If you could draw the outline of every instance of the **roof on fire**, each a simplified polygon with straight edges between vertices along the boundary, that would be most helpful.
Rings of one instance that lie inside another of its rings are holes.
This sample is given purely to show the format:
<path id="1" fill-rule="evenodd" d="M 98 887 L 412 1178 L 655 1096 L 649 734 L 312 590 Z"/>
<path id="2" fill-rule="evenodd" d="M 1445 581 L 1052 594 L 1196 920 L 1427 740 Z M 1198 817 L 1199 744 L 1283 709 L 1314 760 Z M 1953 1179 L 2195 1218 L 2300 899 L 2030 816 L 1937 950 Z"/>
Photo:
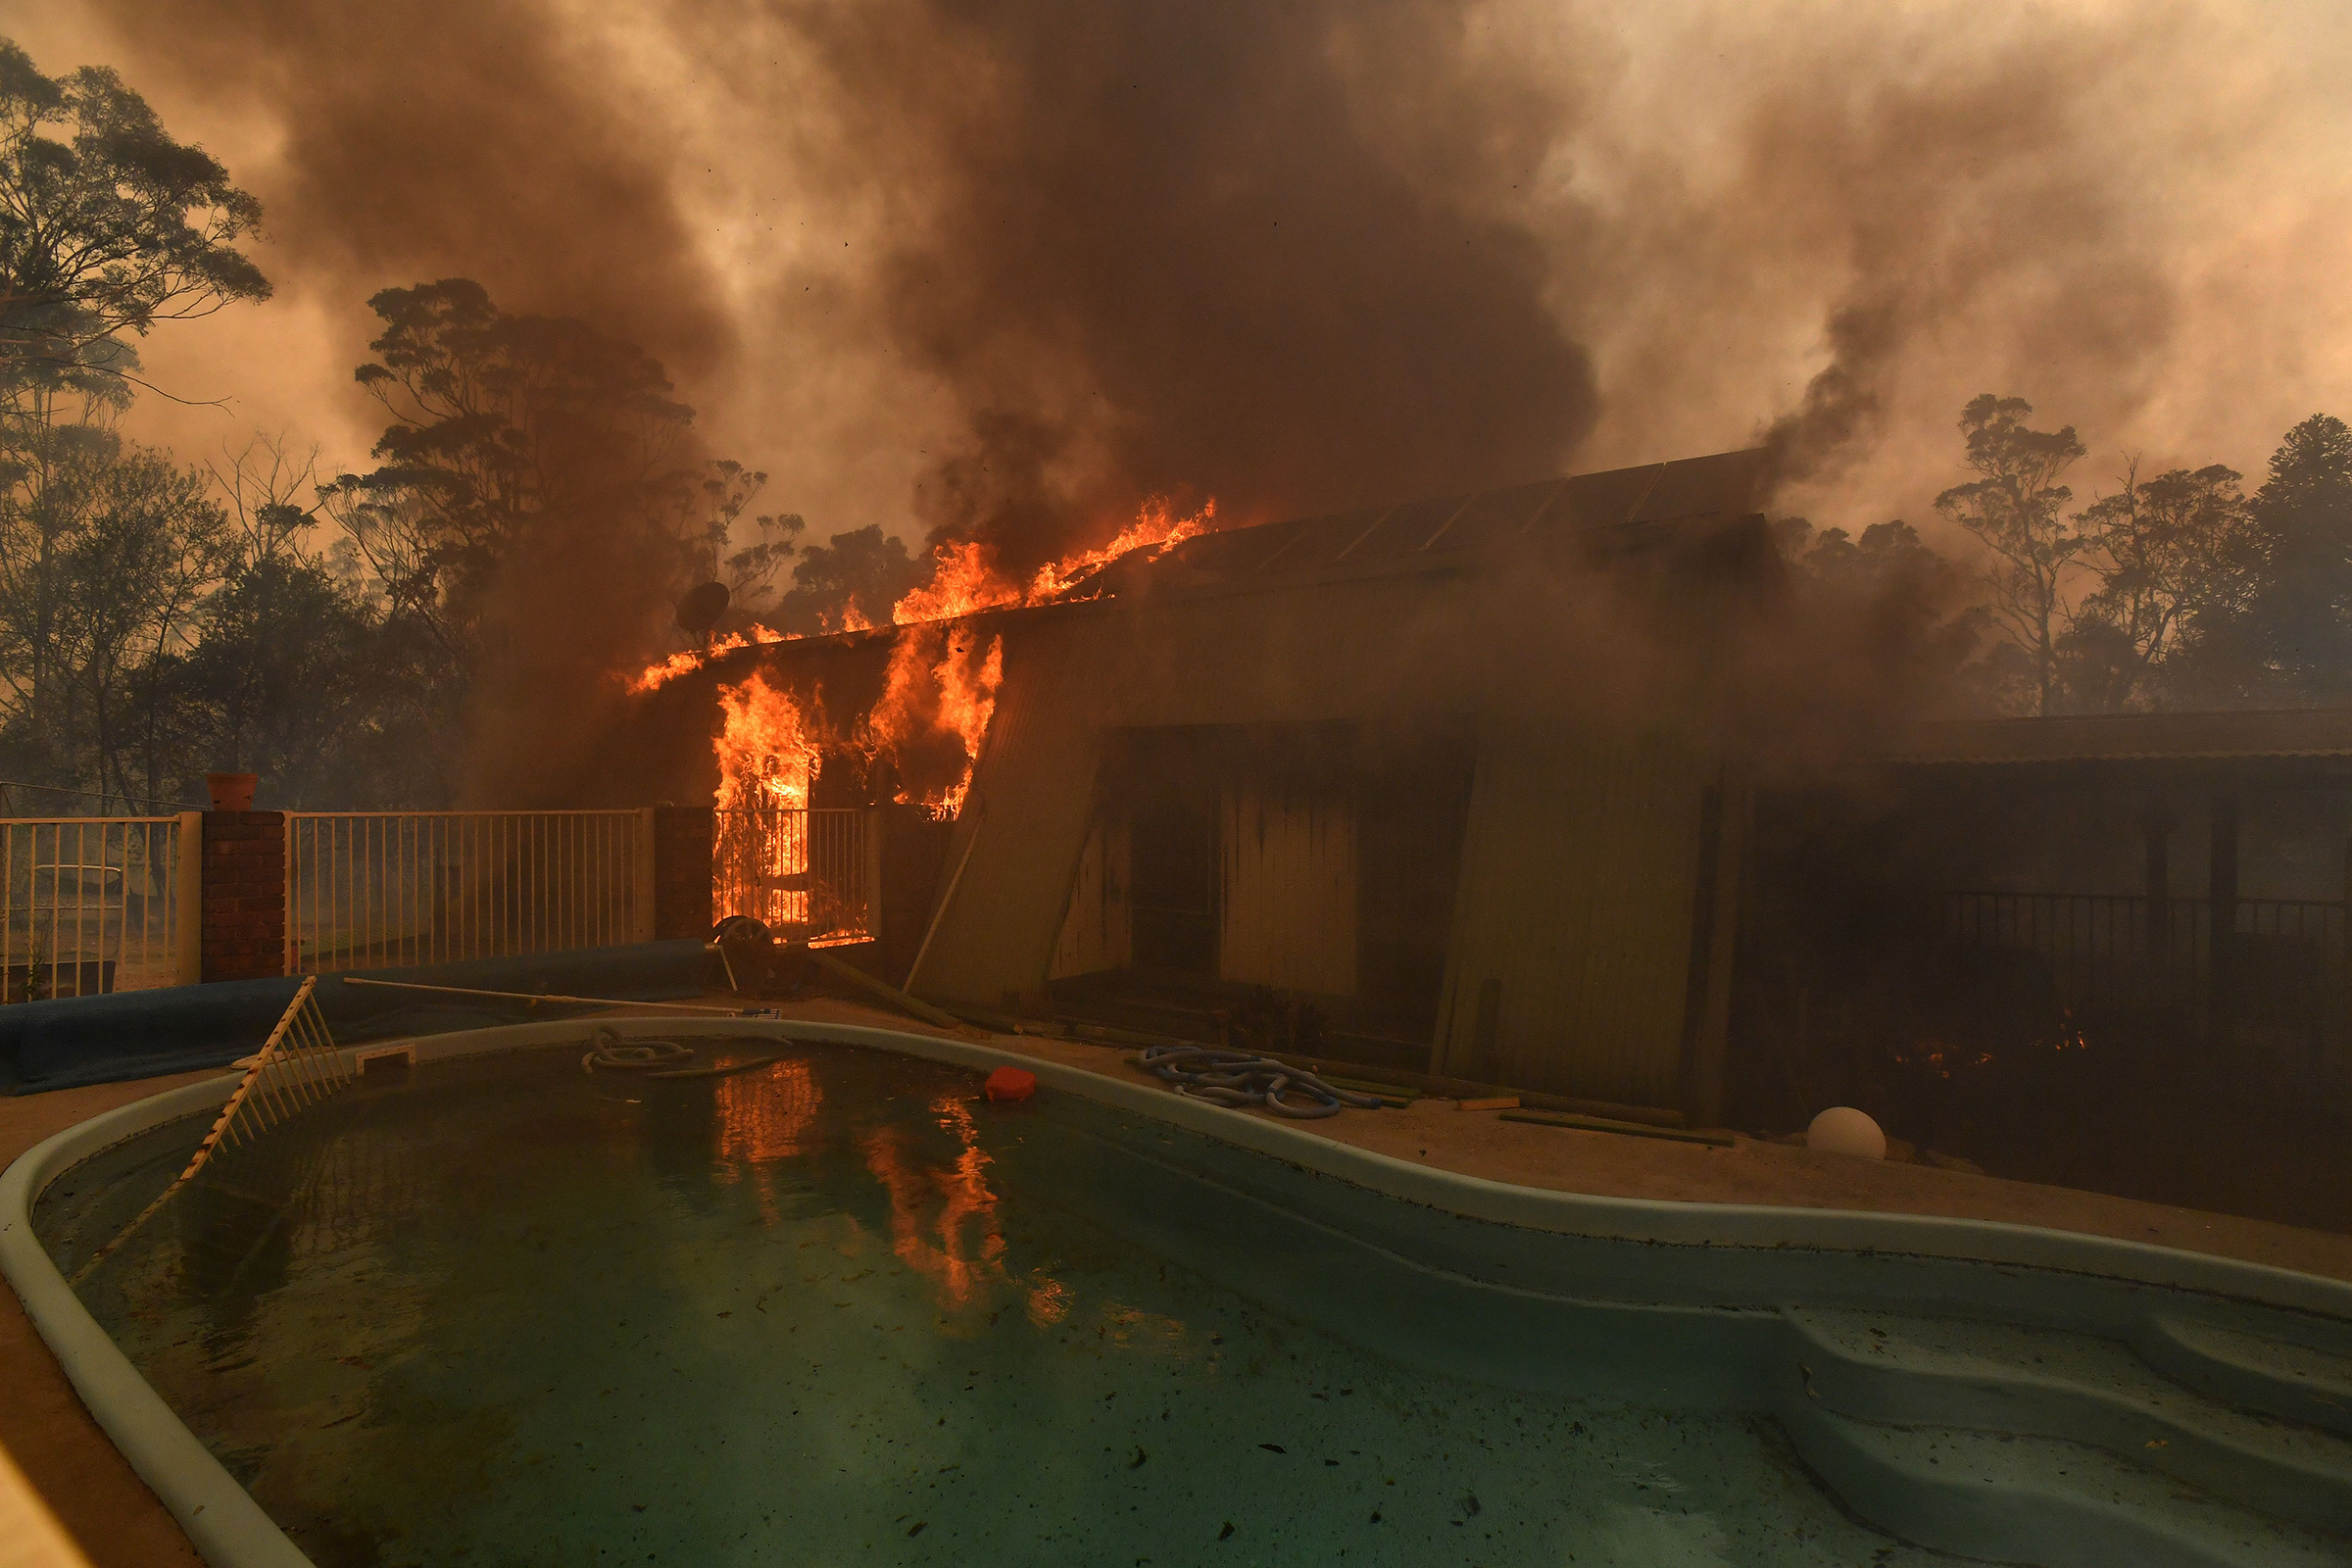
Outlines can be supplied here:
<path id="1" fill-rule="evenodd" d="M 1216 531 L 1193 538 L 1151 559 L 1145 568 L 1155 585 L 1170 586 L 1310 576 L 1330 571 L 1454 564 L 1484 550 L 1568 533 L 1710 516 L 1740 516 L 1753 513 L 1766 454 L 1760 450 L 1746 450 L 1553 479 L 1473 494 L 1427 498 L 1335 514 Z M 1105 585 L 1116 591 L 1122 564 L 1112 563 Z M 1141 565 L 1142 553 L 1124 560 Z"/>

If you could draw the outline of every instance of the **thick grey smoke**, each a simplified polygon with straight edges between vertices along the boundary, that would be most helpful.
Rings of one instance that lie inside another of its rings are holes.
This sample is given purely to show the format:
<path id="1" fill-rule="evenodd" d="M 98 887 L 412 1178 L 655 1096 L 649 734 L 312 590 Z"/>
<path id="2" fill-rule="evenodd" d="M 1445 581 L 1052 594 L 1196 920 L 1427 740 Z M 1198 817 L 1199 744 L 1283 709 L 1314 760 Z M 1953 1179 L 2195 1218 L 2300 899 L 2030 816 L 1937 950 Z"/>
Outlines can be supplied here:
<path id="1" fill-rule="evenodd" d="M 862 523 L 991 536 L 1013 566 L 1108 532 L 1147 494 L 1217 499 L 1225 521 L 1258 520 L 1767 441 L 1779 457 L 1780 506 L 1853 528 L 1901 513 L 1932 528 L 1926 501 L 1954 478 L 1953 414 L 1976 391 L 2018 393 L 2112 451 L 2255 470 L 2279 430 L 2352 384 L 2352 318 L 2328 269 L 2346 241 L 2339 77 L 2348 27 L 2317 3 L 2257 15 L 2212 2 L 1999 12 L 1955 2 L 1862 12 L 1800 1 L 1621 8 L 1517 0 L 1085 7 L 1072 0 L 676 0 L 623 17 L 580 5 L 81 4 L 109 20 L 74 56 L 116 62 L 168 115 L 229 102 L 271 132 L 218 151 L 268 203 L 283 297 L 348 299 L 349 366 L 366 338 L 356 303 L 381 284 L 471 274 L 512 307 L 586 316 L 661 357 L 725 450 L 777 475 L 770 499 L 808 514 L 817 536 Z"/>
<path id="2" fill-rule="evenodd" d="M 881 6 L 807 9 L 801 21 L 874 133 L 913 147 L 926 186 L 916 219 L 889 237 L 874 279 L 893 340 L 955 390 L 968 428 L 928 490 L 925 520 L 952 532 L 988 531 L 1019 560 L 1053 552 L 1150 492 L 1214 496 L 1248 517 L 1281 516 L 1537 476 L 1559 468 L 1591 426 L 1597 401 L 1589 361 L 1545 305 L 1546 260 L 1534 234 L 1500 214 L 1511 163 L 1574 121 L 1573 97 L 1469 56 L 1459 7 L 1335 0 L 1277 7 L 1228 0 L 1170 7 L 1100 6 L 1080 0 L 906 0 Z M 933 39 L 934 70 L 907 71 L 907 38 Z"/>
<path id="3" fill-rule="evenodd" d="M 341 291 L 356 351 L 372 328 L 363 303 L 378 289 L 455 275 L 476 278 L 508 309 L 575 316 L 648 346 L 678 377 L 705 381 L 726 370 L 739 344 L 711 270 L 696 249 L 675 180 L 675 147 L 613 113 L 603 61 L 584 55 L 571 31 L 538 7 L 392 1 L 356 6 L 318 0 L 257 4 L 188 0 L 161 9 L 127 0 L 98 0 L 130 83 L 154 95 L 222 97 L 269 115 L 280 132 L 269 162 L 233 172 L 264 200 L 275 265 L 311 292 Z"/>

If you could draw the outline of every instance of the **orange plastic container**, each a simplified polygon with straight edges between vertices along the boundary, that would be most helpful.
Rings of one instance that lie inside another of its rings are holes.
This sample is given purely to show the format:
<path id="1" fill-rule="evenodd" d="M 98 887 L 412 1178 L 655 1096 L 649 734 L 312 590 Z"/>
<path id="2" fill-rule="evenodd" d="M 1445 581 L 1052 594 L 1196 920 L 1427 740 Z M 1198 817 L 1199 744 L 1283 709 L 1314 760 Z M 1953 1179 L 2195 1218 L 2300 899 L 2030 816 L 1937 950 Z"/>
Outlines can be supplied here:
<path id="1" fill-rule="evenodd" d="M 1027 1070 L 1002 1065 L 993 1071 L 984 1082 L 984 1093 L 991 1102 L 1015 1102 L 1027 1101 L 1033 1097 L 1037 1088 L 1037 1077 Z"/>

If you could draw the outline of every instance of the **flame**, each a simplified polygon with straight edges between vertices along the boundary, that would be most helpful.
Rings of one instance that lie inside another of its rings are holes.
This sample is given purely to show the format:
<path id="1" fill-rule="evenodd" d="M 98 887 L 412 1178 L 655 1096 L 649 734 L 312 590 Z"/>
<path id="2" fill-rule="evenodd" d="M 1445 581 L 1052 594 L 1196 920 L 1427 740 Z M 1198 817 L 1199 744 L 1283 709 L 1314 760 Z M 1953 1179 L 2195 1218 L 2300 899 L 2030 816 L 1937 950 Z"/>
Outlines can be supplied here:
<path id="1" fill-rule="evenodd" d="M 1132 552 L 1151 547 L 1153 559 L 1184 541 L 1213 529 L 1217 504 L 1212 497 L 1191 516 L 1177 516 L 1169 499 L 1155 495 L 1145 503 L 1136 520 L 1103 547 L 1076 553 L 1040 568 L 1031 584 L 1025 601 L 1034 604 L 1063 597 L 1082 577 Z"/>
<path id="2" fill-rule="evenodd" d="M 807 808 L 809 788 L 819 752 L 817 732 L 791 692 L 770 684 L 764 672 L 756 669 L 740 685 L 720 687 L 718 694 L 725 724 L 714 746 L 721 775 L 716 804 L 721 810 Z"/>
<path id="3" fill-rule="evenodd" d="M 1179 515 L 1168 498 L 1156 495 L 1144 502 L 1136 517 L 1103 546 L 1077 551 L 1038 568 L 1025 590 L 998 571 L 984 543 L 968 541 L 942 544 L 933 550 L 931 577 L 893 606 L 892 623 L 900 626 L 964 616 L 989 609 L 1039 604 L 1062 598 L 1094 571 L 1129 553 L 1149 549 L 1156 556 L 1184 541 L 1214 529 L 1217 508 L 1213 497 L 1191 515 Z M 748 632 L 730 632 L 702 649 L 677 653 L 651 664 L 626 683 L 630 694 L 643 694 L 742 648 L 795 640 L 801 635 L 754 625 Z M 827 635 L 876 629 L 853 602 L 844 611 L 840 626 L 824 621 Z"/>
<path id="4" fill-rule="evenodd" d="M 749 633 L 740 632 L 728 633 L 702 649 L 674 654 L 650 665 L 627 682 L 627 691 L 633 695 L 649 692 L 678 676 L 693 672 L 718 657 L 748 647 L 795 640 L 793 634 L 777 633 L 765 627 L 753 627 Z"/>
<path id="5" fill-rule="evenodd" d="M 844 739 L 827 726 L 816 693 L 805 704 L 758 670 L 718 691 L 724 725 L 713 746 L 720 775 L 715 805 L 723 813 L 713 875 L 723 913 L 749 913 L 770 925 L 824 927 L 828 940 L 857 941 L 865 933 L 836 925 L 841 912 L 811 906 L 808 805 L 815 773 L 826 749 L 847 748 L 892 765 L 901 780 L 900 802 L 921 805 L 943 821 L 960 814 L 1004 677 L 1003 640 L 960 623 L 985 611 L 1067 599 L 1103 565 L 1140 550 L 1157 555 L 1215 526 L 1214 499 L 1185 516 L 1165 497 L 1153 497 L 1104 545 L 1075 552 L 1038 569 L 1025 586 L 999 569 L 989 546 L 978 539 L 944 543 L 933 549 L 930 578 L 893 605 L 894 640 L 882 697 Z M 793 640 L 795 635 L 755 627 L 651 664 L 627 683 L 631 693 L 645 693 L 743 648 Z M 853 603 L 844 612 L 839 633 L 874 629 Z"/>
<path id="6" fill-rule="evenodd" d="M 959 816 L 980 749 L 991 721 L 1003 674 L 1002 638 L 990 637 L 985 656 L 974 660 L 979 640 L 970 638 L 960 649 L 952 646 L 934 671 L 941 695 L 940 711 L 943 724 L 959 736 L 965 760 L 960 778 L 944 791 L 932 813 L 943 820 Z"/>
<path id="7" fill-rule="evenodd" d="M 807 713 L 791 692 L 770 684 L 763 671 L 756 670 L 741 683 L 718 690 L 724 724 L 713 746 L 720 773 L 716 804 L 723 826 L 713 858 L 713 879 L 730 914 L 749 913 L 771 926 L 808 924 L 811 912 L 808 885 L 809 794 L 821 749 L 822 725 Z"/>
<path id="8" fill-rule="evenodd" d="M 901 599 L 893 609 L 894 622 L 905 625 L 962 616 L 984 610 L 1017 603 L 1022 599 L 1018 589 L 996 570 L 988 547 L 978 540 L 939 544 L 934 550 L 932 578 Z"/>

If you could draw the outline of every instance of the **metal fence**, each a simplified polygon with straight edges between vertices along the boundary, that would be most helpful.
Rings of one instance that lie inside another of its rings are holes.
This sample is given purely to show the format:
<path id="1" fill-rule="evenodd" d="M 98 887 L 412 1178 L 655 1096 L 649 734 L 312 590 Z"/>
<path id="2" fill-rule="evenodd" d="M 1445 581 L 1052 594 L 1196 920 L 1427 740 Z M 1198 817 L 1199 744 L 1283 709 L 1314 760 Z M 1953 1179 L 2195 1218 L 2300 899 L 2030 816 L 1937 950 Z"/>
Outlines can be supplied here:
<path id="1" fill-rule="evenodd" d="M 2150 899 L 2143 897 L 1964 892 L 1935 895 L 1941 935 L 1959 949 L 2030 956 L 2053 998 L 2087 1028 L 2126 1026 L 2142 1036 L 2157 1028 L 2228 1049 L 2247 1065 L 2317 1084 L 2343 1070 L 2352 1030 L 2352 952 L 2347 949 L 2346 906 L 2335 901 Z M 2217 920 L 2230 935 L 2217 947 L 2214 937 Z"/>
<path id="2" fill-rule="evenodd" d="M 197 834 L 178 816 L 0 819 L 0 1001 L 13 1002 L 101 994 L 192 982 L 196 978 L 194 930 L 182 915 L 194 915 L 193 866 L 182 863 L 183 842 L 192 858 Z"/>
<path id="3" fill-rule="evenodd" d="M 2200 996 L 2209 971 L 2211 911 L 2203 902 L 2155 901 L 2133 896 L 1952 892 L 1934 895 L 1942 938 L 1963 949 L 2025 952 L 2037 956 L 2058 995 L 2074 1009 L 2098 1015 L 2120 1007 L 2180 1003 Z"/>
<path id="4" fill-rule="evenodd" d="M 818 947 L 871 940 L 875 934 L 880 838 L 869 811 L 857 809 L 724 809 L 715 813 L 712 868 L 714 916 L 745 915 Z"/>
<path id="5" fill-rule="evenodd" d="M 632 810 L 524 812 L 287 813 L 286 968 L 291 973 L 511 956 L 650 940 L 652 927 L 650 813 Z"/>
<path id="6" fill-rule="evenodd" d="M 2180 1106 L 2352 1122 L 2352 956 L 2343 902 L 1968 891 L 1888 890 L 1833 917 L 1752 922 L 1744 928 L 1735 1001 L 1737 1097 L 1759 1121 L 1800 1124 L 1823 1104 L 1850 1103 L 1897 1117 L 1915 1138 L 1957 1138 L 1946 1152 L 1965 1152 L 1971 1137 L 2001 1144 L 2034 1117 L 2111 1122 L 2125 1102 L 2170 1115 Z"/>

